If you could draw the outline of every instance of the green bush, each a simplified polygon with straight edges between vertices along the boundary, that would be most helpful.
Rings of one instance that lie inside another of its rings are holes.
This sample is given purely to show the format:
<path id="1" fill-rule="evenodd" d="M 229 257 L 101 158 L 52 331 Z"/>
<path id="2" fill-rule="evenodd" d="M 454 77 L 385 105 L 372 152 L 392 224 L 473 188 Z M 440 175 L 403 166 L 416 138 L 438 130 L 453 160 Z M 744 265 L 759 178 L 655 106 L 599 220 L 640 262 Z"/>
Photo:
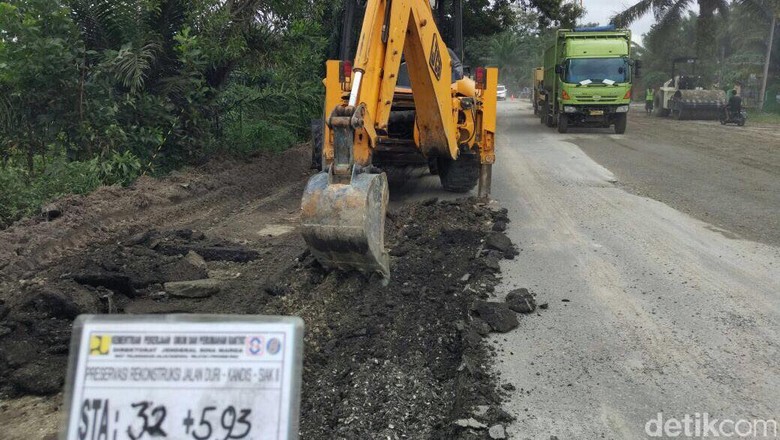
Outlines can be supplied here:
<path id="1" fill-rule="evenodd" d="M 23 216 L 30 214 L 30 200 L 32 195 L 29 186 L 25 184 L 25 177 L 23 172 L 16 168 L 9 167 L 0 170 L 0 227 L 5 227 L 15 220 Z"/>
<path id="2" fill-rule="evenodd" d="M 4 228 L 19 219 L 37 214 L 43 204 L 68 194 L 87 194 L 102 185 L 129 185 L 140 175 L 141 167 L 139 159 L 128 151 L 123 153 L 114 152 L 105 159 L 96 158 L 86 161 L 69 161 L 63 156 L 59 156 L 44 164 L 37 160 L 33 175 L 26 169 L 14 163 L 10 163 L 0 169 L 0 228 Z"/>
<path id="3" fill-rule="evenodd" d="M 141 168 L 141 162 L 135 155 L 128 151 L 121 153 L 113 152 L 107 160 L 101 161 L 94 159 L 90 161 L 97 169 L 97 175 L 101 183 L 105 185 L 119 185 L 126 186 L 133 182 L 140 174 Z"/>
<path id="4" fill-rule="evenodd" d="M 251 154 L 258 151 L 267 151 L 280 152 L 292 146 L 296 143 L 296 136 L 285 127 L 263 120 L 248 122 L 231 125 L 227 134 L 225 148 L 229 151 L 235 152 L 239 154 Z"/>
<path id="5" fill-rule="evenodd" d="M 780 82 L 775 84 L 771 85 L 767 88 L 767 92 L 765 105 L 764 110 L 767 112 L 780 113 L 780 101 L 778 101 L 777 96 L 780 95 Z"/>
<path id="6" fill-rule="evenodd" d="M 248 154 L 262 150 L 279 152 L 308 139 L 310 120 L 322 113 L 323 88 L 321 82 L 303 80 L 294 86 L 287 84 L 281 79 L 275 80 L 271 76 L 260 78 L 255 78 L 248 76 L 239 76 L 223 93 L 220 104 L 223 109 L 221 123 L 224 129 L 218 141 L 221 150 L 229 153 Z"/>

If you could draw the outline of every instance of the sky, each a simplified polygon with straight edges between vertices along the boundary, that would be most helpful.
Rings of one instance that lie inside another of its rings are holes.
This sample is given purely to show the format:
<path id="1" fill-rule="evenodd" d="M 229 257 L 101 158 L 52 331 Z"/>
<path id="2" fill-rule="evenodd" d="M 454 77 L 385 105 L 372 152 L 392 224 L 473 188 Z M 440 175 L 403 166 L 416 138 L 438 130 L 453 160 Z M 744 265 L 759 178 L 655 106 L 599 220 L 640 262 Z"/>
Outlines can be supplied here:
<path id="1" fill-rule="evenodd" d="M 634 3 L 634 2 L 623 0 L 583 0 L 583 5 L 586 10 L 586 14 L 582 21 L 584 23 L 598 23 L 602 25 L 608 24 L 612 16 L 617 12 L 621 11 Z M 630 29 L 632 32 L 632 39 L 637 43 L 642 44 L 642 35 L 650 30 L 650 26 L 654 23 L 654 18 L 652 12 L 649 12 L 631 25 Z"/>

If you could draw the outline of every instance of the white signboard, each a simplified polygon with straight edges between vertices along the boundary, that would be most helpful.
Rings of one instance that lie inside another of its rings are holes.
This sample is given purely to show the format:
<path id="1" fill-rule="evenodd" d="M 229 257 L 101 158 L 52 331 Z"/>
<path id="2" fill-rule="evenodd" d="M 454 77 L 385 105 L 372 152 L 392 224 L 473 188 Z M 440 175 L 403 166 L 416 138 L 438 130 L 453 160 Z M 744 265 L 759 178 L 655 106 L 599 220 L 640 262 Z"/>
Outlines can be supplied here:
<path id="1" fill-rule="evenodd" d="M 103 316 L 89 315 L 80 317 L 74 324 L 68 380 L 66 387 L 67 425 L 62 437 L 68 440 L 131 440 L 154 439 L 231 440 L 297 439 L 302 365 L 303 320 L 292 317 L 184 315 L 132 316 Z"/>

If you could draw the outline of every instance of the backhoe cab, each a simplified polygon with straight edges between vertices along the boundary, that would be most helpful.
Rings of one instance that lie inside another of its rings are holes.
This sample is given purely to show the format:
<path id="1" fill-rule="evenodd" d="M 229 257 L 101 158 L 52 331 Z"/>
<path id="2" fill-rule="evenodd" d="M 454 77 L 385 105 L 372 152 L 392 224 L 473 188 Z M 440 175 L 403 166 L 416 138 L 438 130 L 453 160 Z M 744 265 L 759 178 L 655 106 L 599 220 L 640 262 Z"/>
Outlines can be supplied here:
<path id="1" fill-rule="evenodd" d="M 436 26 L 429 2 L 424 0 L 368 0 L 354 62 L 333 60 L 327 62 L 322 158 L 322 171 L 309 180 L 302 199 L 302 234 L 313 255 L 326 267 L 380 274 L 386 279 L 390 277 L 389 258 L 384 246 L 384 222 L 389 196 L 387 177 L 383 170 L 390 167 L 427 166 L 438 175 L 444 188 L 456 192 L 469 192 L 479 183 L 479 196 L 488 197 L 490 190 L 491 167 L 495 160 L 494 143 L 496 120 L 497 69 L 476 68 L 473 79 L 463 77 L 460 63 L 446 47 Z"/>

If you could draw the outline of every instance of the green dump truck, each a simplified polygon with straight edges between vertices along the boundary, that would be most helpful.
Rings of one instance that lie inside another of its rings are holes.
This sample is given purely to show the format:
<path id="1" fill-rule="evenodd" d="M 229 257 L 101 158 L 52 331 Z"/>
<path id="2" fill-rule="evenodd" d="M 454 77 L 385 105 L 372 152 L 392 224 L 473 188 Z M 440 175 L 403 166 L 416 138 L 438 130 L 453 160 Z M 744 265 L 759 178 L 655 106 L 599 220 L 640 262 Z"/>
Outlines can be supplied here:
<path id="1" fill-rule="evenodd" d="M 638 72 L 638 62 L 630 59 L 631 34 L 629 30 L 617 30 L 611 26 L 591 28 L 582 28 L 571 30 L 558 30 L 555 43 L 544 52 L 544 97 L 540 116 L 541 122 L 549 127 L 557 126 L 559 132 L 564 133 L 572 126 L 607 127 L 614 125 L 616 134 L 625 133 L 631 95 L 632 79 Z"/>

